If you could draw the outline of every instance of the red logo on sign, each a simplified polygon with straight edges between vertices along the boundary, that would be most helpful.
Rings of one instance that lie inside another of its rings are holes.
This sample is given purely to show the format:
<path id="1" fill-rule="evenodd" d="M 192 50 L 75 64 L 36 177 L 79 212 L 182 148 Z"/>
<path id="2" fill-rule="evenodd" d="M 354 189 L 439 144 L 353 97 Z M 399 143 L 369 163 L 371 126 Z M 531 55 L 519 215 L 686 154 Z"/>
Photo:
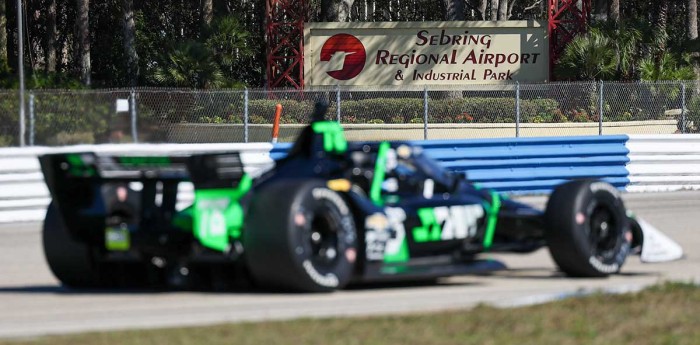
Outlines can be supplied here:
<path id="1" fill-rule="evenodd" d="M 353 36 L 348 34 L 336 34 L 328 39 L 324 44 L 321 50 L 320 60 L 328 63 L 330 70 L 326 73 L 330 76 L 338 80 L 348 80 L 354 78 L 363 70 L 366 59 L 366 52 L 364 47 L 360 40 Z"/>

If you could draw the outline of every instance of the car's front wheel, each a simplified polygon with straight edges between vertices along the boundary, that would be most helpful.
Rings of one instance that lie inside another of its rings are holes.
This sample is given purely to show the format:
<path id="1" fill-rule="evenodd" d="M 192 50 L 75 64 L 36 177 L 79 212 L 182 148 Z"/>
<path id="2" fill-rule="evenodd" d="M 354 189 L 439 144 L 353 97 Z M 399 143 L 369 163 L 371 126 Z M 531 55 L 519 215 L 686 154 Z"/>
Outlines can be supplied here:
<path id="1" fill-rule="evenodd" d="M 579 180 L 564 184 L 555 189 L 549 199 L 545 214 L 546 229 L 545 236 L 552 257 L 561 270 L 569 276 L 582 277 L 602 277 L 619 272 L 630 250 L 631 235 L 624 205 L 619 193 L 613 186 L 605 182 L 593 180 Z"/>

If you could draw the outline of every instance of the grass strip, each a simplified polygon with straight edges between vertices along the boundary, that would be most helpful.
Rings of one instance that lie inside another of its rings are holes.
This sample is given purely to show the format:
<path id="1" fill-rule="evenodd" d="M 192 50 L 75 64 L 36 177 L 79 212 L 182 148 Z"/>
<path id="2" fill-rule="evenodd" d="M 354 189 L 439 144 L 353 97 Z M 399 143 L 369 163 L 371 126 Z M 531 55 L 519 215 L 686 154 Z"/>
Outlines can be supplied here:
<path id="1" fill-rule="evenodd" d="M 394 316 L 349 318 L 305 319 L 284 321 L 228 324 L 203 327 L 189 327 L 147 330 L 93 333 L 14 340 L 0 340 L 0 344 L 50 344 L 54 345 L 95 344 L 145 345 L 152 344 L 324 344 L 566 344 L 700 344 L 700 286 L 683 283 L 666 283 L 651 287 L 637 293 L 618 295 L 597 294 L 539 305 L 508 309 L 502 309 L 481 305 L 469 310 Z"/>

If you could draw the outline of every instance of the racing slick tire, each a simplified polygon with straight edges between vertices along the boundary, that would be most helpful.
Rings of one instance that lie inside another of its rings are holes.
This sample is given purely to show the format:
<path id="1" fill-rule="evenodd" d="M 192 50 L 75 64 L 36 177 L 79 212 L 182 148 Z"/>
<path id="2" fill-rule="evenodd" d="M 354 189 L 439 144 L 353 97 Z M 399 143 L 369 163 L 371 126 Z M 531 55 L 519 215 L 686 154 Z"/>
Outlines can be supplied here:
<path id="1" fill-rule="evenodd" d="M 42 237 L 44 253 L 50 269 L 54 275 L 63 285 L 73 288 L 87 288 L 98 287 L 100 282 L 98 268 L 90 253 L 90 248 L 85 244 L 75 240 L 70 234 L 67 229 L 60 213 L 55 205 L 51 203 L 48 208 L 43 227 Z"/>
<path id="2" fill-rule="evenodd" d="M 605 182 L 593 180 L 578 180 L 561 185 L 555 189 L 548 201 L 545 213 L 545 237 L 552 258 L 565 274 L 575 277 L 603 277 L 619 272 L 630 250 L 629 225 L 624 205 L 619 193 L 613 186 Z"/>
<path id="3" fill-rule="evenodd" d="M 271 184 L 254 197 L 248 215 L 244 244 L 246 259 L 251 275 L 256 283 L 265 287 L 305 292 L 329 292 L 344 287 L 351 279 L 357 254 L 357 234 L 351 209 L 341 195 L 327 188 L 324 180 L 297 180 L 281 181 Z"/>

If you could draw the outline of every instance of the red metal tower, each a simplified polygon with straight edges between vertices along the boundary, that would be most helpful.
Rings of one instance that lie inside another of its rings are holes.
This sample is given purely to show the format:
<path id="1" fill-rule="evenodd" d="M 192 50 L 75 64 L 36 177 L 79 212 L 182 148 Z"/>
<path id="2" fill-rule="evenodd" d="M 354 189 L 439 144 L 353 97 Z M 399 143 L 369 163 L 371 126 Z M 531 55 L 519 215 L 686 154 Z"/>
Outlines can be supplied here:
<path id="1" fill-rule="evenodd" d="M 300 89 L 304 87 L 303 64 L 304 55 L 303 40 L 304 23 L 307 17 L 308 11 L 306 0 L 266 0 L 266 11 L 267 69 L 266 74 L 268 88 L 290 87 Z"/>
<path id="2" fill-rule="evenodd" d="M 557 61 L 567 43 L 571 41 L 578 34 L 586 31 L 591 12 L 591 0 L 548 0 L 548 28 L 550 48 L 550 68 L 556 60 Z"/>

